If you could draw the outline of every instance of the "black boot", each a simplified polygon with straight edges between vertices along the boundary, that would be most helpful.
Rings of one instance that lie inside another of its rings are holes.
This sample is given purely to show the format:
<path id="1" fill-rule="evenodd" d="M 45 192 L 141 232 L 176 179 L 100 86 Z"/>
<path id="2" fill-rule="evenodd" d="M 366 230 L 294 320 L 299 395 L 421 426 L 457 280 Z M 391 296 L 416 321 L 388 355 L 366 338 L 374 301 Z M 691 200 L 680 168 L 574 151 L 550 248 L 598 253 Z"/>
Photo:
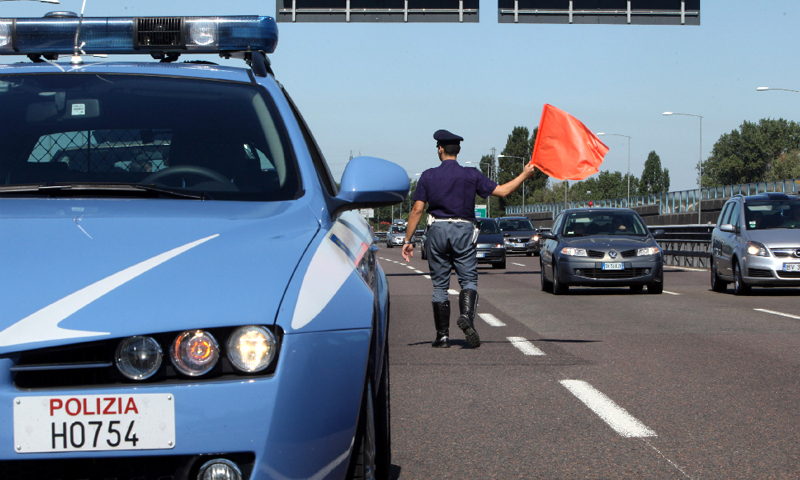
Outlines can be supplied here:
<path id="1" fill-rule="evenodd" d="M 480 347 L 480 338 L 474 326 L 474 319 L 478 298 L 478 294 L 477 290 L 467 289 L 461 291 L 459 295 L 459 301 L 460 315 L 457 321 L 457 325 L 465 334 L 467 343 L 473 347 Z"/>
<path id="2" fill-rule="evenodd" d="M 449 300 L 442 302 L 432 302 L 434 317 L 434 322 L 436 330 L 436 338 L 434 342 L 432 342 L 432 347 L 437 348 L 450 348 L 449 337 L 450 309 L 450 302 Z"/>

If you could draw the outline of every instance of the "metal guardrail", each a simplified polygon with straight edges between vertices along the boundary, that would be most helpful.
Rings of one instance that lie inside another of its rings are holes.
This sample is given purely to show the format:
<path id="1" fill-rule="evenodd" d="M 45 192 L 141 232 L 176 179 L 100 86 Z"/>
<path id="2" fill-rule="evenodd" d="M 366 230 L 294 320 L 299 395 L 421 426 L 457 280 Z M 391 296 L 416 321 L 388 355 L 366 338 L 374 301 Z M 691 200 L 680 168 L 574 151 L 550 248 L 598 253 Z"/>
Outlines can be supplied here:
<path id="1" fill-rule="evenodd" d="M 632 196 L 629 203 L 626 197 L 591 201 L 595 207 L 627 208 L 640 206 L 659 205 L 659 214 L 666 214 L 695 212 L 700 199 L 704 200 L 729 198 L 738 194 L 747 195 L 754 195 L 767 192 L 777 192 L 795 194 L 800 193 L 800 179 L 789 179 L 780 181 L 766 182 L 758 182 L 718 187 L 668 192 L 656 195 Z M 559 202 L 525 205 L 524 212 L 522 206 L 509 206 L 505 208 L 505 215 L 519 215 L 525 213 L 551 212 L 553 219 L 564 210 L 568 208 L 583 208 L 588 206 L 589 200 L 584 201 Z"/>
<path id="2" fill-rule="evenodd" d="M 675 226 L 652 226 L 649 230 L 664 229 L 665 235 L 657 240 L 663 251 L 665 265 L 698 268 L 710 268 L 709 262 L 711 257 L 710 248 L 711 233 L 716 225 L 679 225 Z"/>

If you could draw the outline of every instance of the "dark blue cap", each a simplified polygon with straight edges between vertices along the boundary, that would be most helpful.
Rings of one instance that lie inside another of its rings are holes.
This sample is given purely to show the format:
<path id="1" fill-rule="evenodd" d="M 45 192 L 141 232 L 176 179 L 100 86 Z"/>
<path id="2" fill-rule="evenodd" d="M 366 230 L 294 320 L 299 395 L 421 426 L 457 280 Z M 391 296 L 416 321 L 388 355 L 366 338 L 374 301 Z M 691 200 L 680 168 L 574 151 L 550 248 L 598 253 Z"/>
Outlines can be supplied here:
<path id="1" fill-rule="evenodd" d="M 436 131 L 433 135 L 433 138 L 437 141 L 437 145 L 457 145 L 464 140 L 461 136 L 456 135 L 446 130 L 441 129 Z"/>

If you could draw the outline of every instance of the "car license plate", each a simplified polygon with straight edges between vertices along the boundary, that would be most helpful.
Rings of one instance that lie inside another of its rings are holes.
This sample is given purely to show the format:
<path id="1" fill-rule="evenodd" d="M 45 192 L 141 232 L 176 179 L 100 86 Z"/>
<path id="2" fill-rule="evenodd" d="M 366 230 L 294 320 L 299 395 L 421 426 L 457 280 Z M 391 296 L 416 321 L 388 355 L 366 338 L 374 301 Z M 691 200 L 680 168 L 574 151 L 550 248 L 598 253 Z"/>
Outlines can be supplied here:
<path id="1" fill-rule="evenodd" d="M 791 272 L 800 272 L 800 264 L 784 264 L 784 271 Z"/>
<path id="2" fill-rule="evenodd" d="M 476 254 L 477 258 L 485 258 L 485 253 L 478 253 Z"/>
<path id="3" fill-rule="evenodd" d="M 136 394 L 132 395 L 86 395 L 18 397 L 14 399 L 14 446 L 16 453 L 48 453 L 57 452 L 162 449 L 170 449 L 175 447 L 175 420 L 174 397 L 170 394 Z"/>
<path id="4" fill-rule="evenodd" d="M 603 263 L 602 270 L 624 270 L 624 263 Z"/>
<path id="5" fill-rule="evenodd" d="M 525 246 L 525 244 L 523 243 L 515 243 L 512 245 L 516 248 L 524 248 Z"/>

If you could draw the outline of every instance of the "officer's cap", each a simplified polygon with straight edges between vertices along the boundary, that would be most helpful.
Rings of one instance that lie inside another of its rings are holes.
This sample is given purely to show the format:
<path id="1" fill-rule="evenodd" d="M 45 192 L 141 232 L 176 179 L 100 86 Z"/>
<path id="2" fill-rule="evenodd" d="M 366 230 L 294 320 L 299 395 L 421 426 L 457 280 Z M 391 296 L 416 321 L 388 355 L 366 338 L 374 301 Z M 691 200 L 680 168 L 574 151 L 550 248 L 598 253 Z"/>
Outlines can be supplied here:
<path id="1" fill-rule="evenodd" d="M 440 129 L 433 134 L 433 138 L 437 141 L 437 146 L 452 145 L 457 145 L 464 140 L 461 136 L 456 135 L 446 130 Z"/>

